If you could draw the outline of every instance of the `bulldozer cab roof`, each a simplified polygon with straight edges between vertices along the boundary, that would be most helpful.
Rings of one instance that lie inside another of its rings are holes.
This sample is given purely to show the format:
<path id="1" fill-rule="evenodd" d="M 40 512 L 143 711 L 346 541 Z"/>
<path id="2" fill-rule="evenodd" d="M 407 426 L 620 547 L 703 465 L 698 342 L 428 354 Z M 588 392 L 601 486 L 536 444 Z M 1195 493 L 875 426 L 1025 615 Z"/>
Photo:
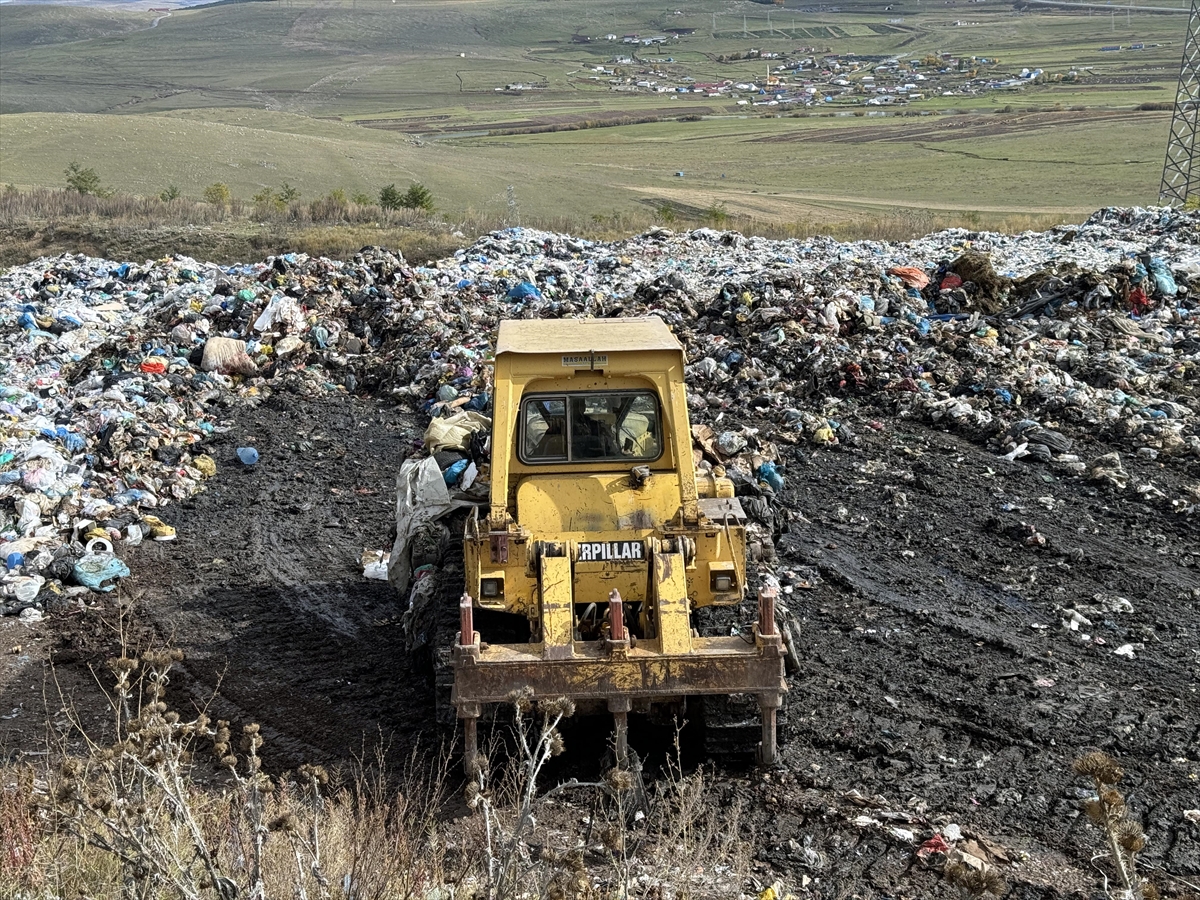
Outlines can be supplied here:
<path id="1" fill-rule="evenodd" d="M 509 320 L 500 322 L 496 350 L 496 356 L 507 353 L 522 354 L 581 354 L 655 350 L 683 351 L 682 345 L 658 316 L 603 319 Z"/>

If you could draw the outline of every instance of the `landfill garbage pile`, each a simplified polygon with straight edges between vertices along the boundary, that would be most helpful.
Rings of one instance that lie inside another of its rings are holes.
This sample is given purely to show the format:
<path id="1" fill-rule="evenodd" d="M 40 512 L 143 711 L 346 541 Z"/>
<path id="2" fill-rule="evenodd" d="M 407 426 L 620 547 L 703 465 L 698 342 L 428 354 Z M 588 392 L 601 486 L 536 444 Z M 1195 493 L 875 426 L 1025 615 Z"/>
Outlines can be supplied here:
<path id="1" fill-rule="evenodd" d="M 393 398 L 431 417 L 425 444 L 449 491 L 478 493 L 486 482 L 487 366 L 497 322 L 504 318 L 660 315 L 688 348 L 694 435 L 705 465 L 722 465 L 754 496 L 783 492 L 788 447 L 853 447 L 862 428 L 883 429 L 890 417 L 915 417 L 989 444 L 996 453 L 1139 492 L 1187 515 L 1199 508 L 1200 492 L 1169 498 L 1152 485 L 1130 484 L 1120 454 L 1167 459 L 1199 457 L 1200 259 L 1197 213 L 1135 209 L 1102 209 L 1081 225 L 1012 236 L 952 229 L 909 242 L 773 241 L 706 229 L 677 234 L 662 228 L 613 244 L 518 228 L 497 232 L 429 267 L 410 267 L 397 252 L 368 247 L 346 262 L 290 254 L 230 268 L 177 257 L 137 265 L 73 255 L 38 261 L 0 273 L 0 386 L 5 416 L 0 461 L 0 602 L 4 613 L 30 616 L 110 590 L 129 571 L 121 557 L 128 546 L 175 536 L 154 510 L 194 494 L 224 466 L 254 466 L 259 452 L 251 446 L 220 462 L 203 452 L 204 441 L 243 405 L 282 391 L 342 391 Z M 770 522 L 765 503 L 755 519 Z"/>

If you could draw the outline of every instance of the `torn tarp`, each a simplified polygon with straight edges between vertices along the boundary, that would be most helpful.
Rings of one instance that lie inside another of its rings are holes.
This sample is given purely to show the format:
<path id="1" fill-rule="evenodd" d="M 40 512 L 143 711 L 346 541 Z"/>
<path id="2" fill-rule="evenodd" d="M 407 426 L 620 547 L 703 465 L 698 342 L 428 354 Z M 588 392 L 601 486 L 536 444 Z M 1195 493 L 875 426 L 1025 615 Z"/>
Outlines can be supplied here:
<path id="1" fill-rule="evenodd" d="M 390 555 L 387 572 L 389 583 L 403 596 L 407 594 L 412 575 L 411 554 L 413 538 L 422 527 L 443 517 L 455 509 L 477 505 L 469 501 L 453 498 L 436 461 L 432 456 L 419 460 L 409 459 L 404 462 L 397 477 L 396 537 Z"/>

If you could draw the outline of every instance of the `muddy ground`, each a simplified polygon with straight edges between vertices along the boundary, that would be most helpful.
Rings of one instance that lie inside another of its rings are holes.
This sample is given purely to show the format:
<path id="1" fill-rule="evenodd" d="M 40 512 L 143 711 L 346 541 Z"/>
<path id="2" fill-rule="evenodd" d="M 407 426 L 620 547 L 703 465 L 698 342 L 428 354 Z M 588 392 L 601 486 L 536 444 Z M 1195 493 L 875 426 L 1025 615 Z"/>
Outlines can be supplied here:
<path id="1" fill-rule="evenodd" d="M 779 568 L 798 582 L 786 601 L 800 621 L 802 669 L 791 677 L 783 764 L 773 772 L 725 769 L 716 781 L 722 802 L 740 801 L 761 884 L 776 876 L 804 898 L 911 898 L 959 896 L 913 852 L 932 831 L 954 823 L 1003 869 L 1015 899 L 1104 897 L 1099 835 L 1079 809 L 1088 785 L 1071 773 L 1071 761 L 1085 749 L 1102 748 L 1120 760 L 1130 809 L 1148 831 L 1145 865 L 1168 896 L 1200 895 L 1200 828 L 1183 814 L 1200 808 L 1200 528 L 1162 502 L 1091 481 L 1056 476 L 1039 463 L 1007 462 L 986 448 L 912 422 L 881 417 L 854 448 L 789 447 L 785 505 L 791 519 L 779 542 Z M 363 580 L 358 560 L 362 549 L 387 547 L 395 472 L 421 430 L 409 413 L 370 398 L 280 393 L 255 408 L 228 410 L 228 428 L 208 443 L 220 470 L 204 494 L 160 514 L 180 531 L 177 541 L 142 545 L 118 599 L 31 627 L 0 619 L 1 749 L 10 760 L 44 748 L 46 720 L 61 722 L 59 689 L 94 726 L 104 719 L 92 671 L 116 646 L 116 607 L 123 603 L 131 643 L 170 642 L 188 655 L 172 687 L 177 705 L 210 703 L 218 715 L 263 725 L 268 765 L 281 770 L 305 761 L 341 762 L 382 738 L 399 760 L 417 743 L 435 741 L 430 696 L 405 659 L 397 605 L 386 583 Z M 1133 485 L 1151 481 L 1170 496 L 1200 476 L 1200 461 L 1149 462 L 1124 455 Z M 1132 612 L 1093 612 L 1090 641 L 1061 627 L 1062 607 L 1117 607 L 1116 598 L 1128 599 Z M 236 463 L 234 448 L 256 446 L 262 458 L 253 469 Z M 1133 659 L 1113 653 L 1125 643 L 1134 645 Z"/>

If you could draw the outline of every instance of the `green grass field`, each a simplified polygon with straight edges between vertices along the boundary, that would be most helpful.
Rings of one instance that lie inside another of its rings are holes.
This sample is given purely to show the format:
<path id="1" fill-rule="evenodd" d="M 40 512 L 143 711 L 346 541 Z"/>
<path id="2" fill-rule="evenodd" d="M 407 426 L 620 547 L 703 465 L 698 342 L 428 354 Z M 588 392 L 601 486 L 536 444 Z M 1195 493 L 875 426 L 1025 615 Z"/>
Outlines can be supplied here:
<path id="1" fill-rule="evenodd" d="M 243 199 L 286 181 L 311 198 L 335 189 L 374 195 L 387 183 L 425 182 L 447 218 L 504 209 L 511 193 L 529 216 L 600 217 L 671 206 L 787 221 L 831 219 L 909 207 L 1018 216 L 1022 211 L 1076 217 L 1101 205 L 1155 202 L 1170 113 L 1137 107 L 1172 102 L 1186 15 L 1039 8 L 1019 14 L 1007 3 L 852 0 L 831 13 L 722 0 L 675 6 L 554 0 L 270 0 L 177 11 L 153 24 L 158 14 L 56 6 L 0 5 L 0 181 L 23 186 L 61 186 L 68 162 L 91 166 L 114 189 L 148 195 L 174 184 L 191 197 L 218 180 Z M 739 106 L 733 97 L 613 92 L 593 69 L 633 50 L 603 35 L 658 34 L 671 27 L 696 31 L 662 46 L 637 48 L 640 64 L 620 66 L 627 73 L 646 67 L 703 82 L 762 80 L 770 63 L 763 59 L 722 62 L 719 58 L 753 49 L 789 55 L 799 50 L 917 58 L 936 52 L 1000 59 L 980 74 L 1014 75 L 1024 68 L 1083 75 L 1078 82 L 1030 85 L 1018 90 L 927 97 L 886 115 L 840 99 L 793 117 L 791 108 Z M 659 121 L 553 132 L 544 129 L 615 116 Z M 1101 52 L 1100 46 L 1144 42 L 1143 51 Z M 515 94 L 495 90 L 513 82 L 545 86 Z M 573 44 L 572 34 L 600 40 Z"/>

